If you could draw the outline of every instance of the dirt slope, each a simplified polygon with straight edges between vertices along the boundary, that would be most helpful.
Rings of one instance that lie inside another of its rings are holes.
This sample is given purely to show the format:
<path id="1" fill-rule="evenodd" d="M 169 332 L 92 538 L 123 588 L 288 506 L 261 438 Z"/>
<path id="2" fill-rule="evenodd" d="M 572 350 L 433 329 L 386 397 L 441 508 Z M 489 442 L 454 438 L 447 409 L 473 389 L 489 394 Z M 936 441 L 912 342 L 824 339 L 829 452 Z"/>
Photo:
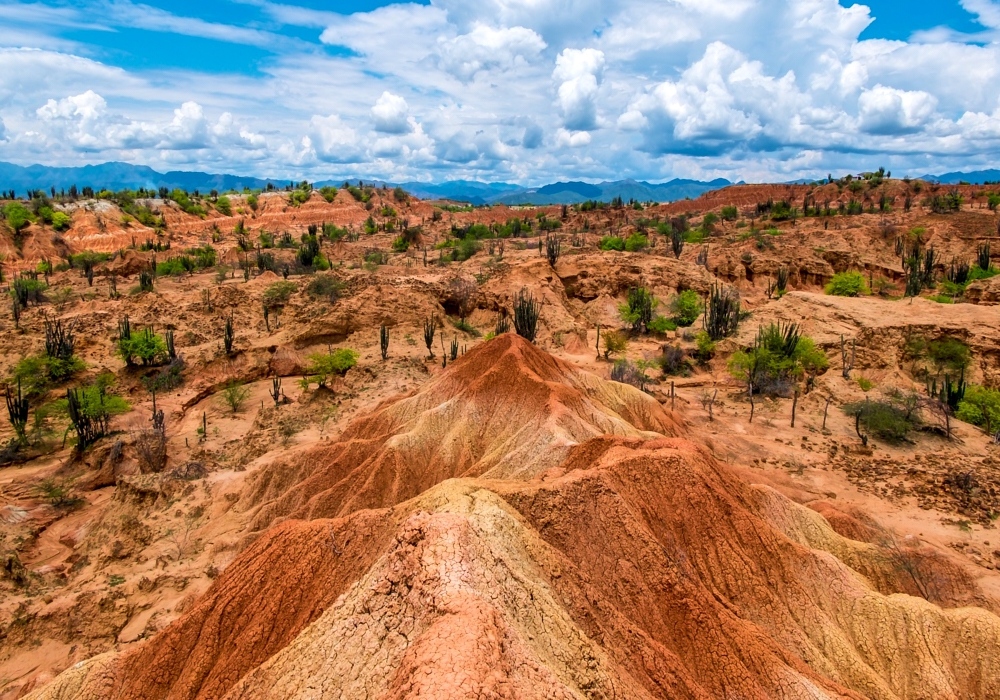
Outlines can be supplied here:
<path id="1" fill-rule="evenodd" d="M 278 462 L 255 474 L 246 504 L 262 504 L 253 521 L 257 529 L 264 529 L 278 516 L 314 518 L 344 515 L 359 509 L 385 507 L 416 496 L 440 482 L 454 477 L 528 478 L 561 462 L 568 447 L 600 434 L 639 436 L 645 431 L 676 435 L 678 429 L 656 401 L 617 383 L 603 381 L 535 349 L 514 334 L 506 334 L 459 359 L 445 372 L 412 396 L 393 401 L 351 424 L 337 444 L 295 456 L 295 463 Z"/>
<path id="2" fill-rule="evenodd" d="M 601 385 L 512 334 L 481 345 L 422 390 L 357 421 L 339 446 L 309 456 L 318 474 L 344 460 L 356 466 L 341 476 L 343 494 L 297 509 L 298 516 L 348 514 L 332 520 L 290 520 L 269 530 L 228 568 L 198 605 L 153 639 L 120 655 L 89 660 L 29 698 L 551 697 L 831 697 L 910 698 L 991 697 L 1000 692 L 1000 618 L 979 608 L 945 610 L 908 595 L 883 595 L 842 559 L 877 557 L 871 545 L 842 539 L 821 516 L 766 488 L 749 486 L 690 441 L 644 434 L 653 415 L 623 408 L 643 404 L 640 393 L 628 388 L 598 404 L 565 387 Z M 399 475 L 384 476 L 390 446 L 441 433 L 424 415 L 435 405 L 444 412 L 457 395 L 487 438 L 458 449 L 426 446 L 429 461 L 454 465 L 452 473 L 428 474 L 424 492 L 408 501 L 409 489 L 379 487 L 380 509 L 363 496 L 373 483 L 401 481 Z M 475 454 L 515 453 L 517 430 L 535 419 L 546 439 L 526 454 L 554 440 L 560 426 L 566 447 L 554 467 L 510 468 L 500 459 L 475 468 Z M 377 458 L 344 457 L 367 430 L 384 438 Z M 590 426 L 617 427 L 621 437 L 593 436 Z M 497 478 L 447 479 L 472 470 Z M 514 390 L 505 392 L 491 376 L 493 370 Z M 661 430 L 673 428 L 670 418 L 658 413 Z"/>

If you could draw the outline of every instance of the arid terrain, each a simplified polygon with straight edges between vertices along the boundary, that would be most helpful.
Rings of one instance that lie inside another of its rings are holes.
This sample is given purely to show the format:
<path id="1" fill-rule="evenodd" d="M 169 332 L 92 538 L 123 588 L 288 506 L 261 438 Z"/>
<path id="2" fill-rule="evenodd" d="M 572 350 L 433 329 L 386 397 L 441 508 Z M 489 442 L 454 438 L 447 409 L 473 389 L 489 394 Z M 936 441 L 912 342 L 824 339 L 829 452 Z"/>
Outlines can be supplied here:
<path id="1" fill-rule="evenodd" d="M 996 187 L 950 186 L 877 178 L 814 185 L 738 185 L 672 204 L 517 208 L 420 201 L 388 189 L 275 192 L 202 198 L 189 212 L 175 198 L 55 198 L 47 205 L 70 219 L 55 229 L 40 213 L 21 228 L 0 220 L 4 296 L 0 304 L 0 374 L 7 384 L 8 412 L 0 420 L 0 698 L 872 698 L 883 699 L 1000 698 L 1000 453 L 989 395 L 1000 386 L 1000 279 L 988 258 L 1000 256 Z M 767 328 L 778 334 L 769 372 L 758 369 Z M 725 303 L 738 303 L 728 330 L 712 331 Z M 837 292 L 852 272 L 861 289 Z M 641 294 L 656 297 L 643 319 Z"/>

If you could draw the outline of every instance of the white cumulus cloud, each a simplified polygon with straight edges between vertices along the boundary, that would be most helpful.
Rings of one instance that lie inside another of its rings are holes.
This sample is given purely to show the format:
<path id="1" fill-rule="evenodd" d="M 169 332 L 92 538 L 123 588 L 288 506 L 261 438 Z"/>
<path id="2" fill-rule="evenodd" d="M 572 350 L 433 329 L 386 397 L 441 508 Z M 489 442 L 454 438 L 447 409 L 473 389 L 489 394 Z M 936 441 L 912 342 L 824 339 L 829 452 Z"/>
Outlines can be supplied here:
<path id="1" fill-rule="evenodd" d="M 558 100 L 565 128 L 574 131 L 589 131 L 598 128 L 598 119 L 596 103 L 599 89 L 599 84 L 605 65 L 605 56 L 602 51 L 590 48 L 582 49 L 567 48 L 558 56 L 552 78 L 560 82 L 558 89 Z"/>
<path id="2" fill-rule="evenodd" d="M 537 33 L 524 27 L 501 28 L 497 29 L 478 23 L 471 32 L 440 42 L 441 67 L 463 81 L 471 80 L 477 73 L 496 69 L 509 70 L 537 59 L 539 55 L 546 47 L 546 43 Z"/>
<path id="3" fill-rule="evenodd" d="M 391 134 L 409 133 L 414 128 L 409 119 L 409 106 L 403 97 L 385 91 L 371 109 L 371 115 L 375 131 Z"/>

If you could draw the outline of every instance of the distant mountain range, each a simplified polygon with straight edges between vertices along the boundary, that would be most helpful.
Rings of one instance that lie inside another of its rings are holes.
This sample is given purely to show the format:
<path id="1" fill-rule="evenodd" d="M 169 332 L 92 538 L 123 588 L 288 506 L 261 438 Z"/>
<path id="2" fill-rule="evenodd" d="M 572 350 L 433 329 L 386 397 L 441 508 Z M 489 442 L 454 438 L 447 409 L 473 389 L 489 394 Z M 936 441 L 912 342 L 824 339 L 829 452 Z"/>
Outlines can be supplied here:
<path id="1" fill-rule="evenodd" d="M 530 188 L 508 183 L 487 183 L 471 181 L 453 181 L 437 184 L 414 182 L 397 183 L 420 199 L 446 199 L 478 205 L 499 203 L 508 204 L 573 204 L 590 199 L 608 201 L 616 197 L 646 201 L 673 201 L 689 197 L 694 198 L 707 191 L 732 184 L 727 180 L 720 179 L 709 182 L 676 179 L 666 183 L 655 184 L 630 180 L 592 184 L 581 182 L 562 182 Z M 157 189 L 163 187 L 205 192 L 265 188 L 269 183 L 279 187 L 287 185 L 289 180 L 183 171 L 158 172 L 148 167 L 116 162 L 78 167 L 20 166 L 0 161 L 0 190 L 13 189 L 20 194 L 30 189 L 65 190 L 72 186 L 113 189 L 136 188 Z M 330 184 L 341 185 L 344 180 L 330 180 L 314 183 L 319 186 Z M 364 180 L 377 186 L 390 183 L 373 180 Z"/>
<path id="2" fill-rule="evenodd" d="M 730 185 L 731 181 L 719 179 L 708 182 L 676 179 L 665 183 L 655 184 L 630 180 L 626 180 L 593 184 L 575 181 L 561 182 L 529 188 L 503 183 L 450 182 L 439 185 L 429 186 L 423 183 L 402 183 L 402 187 L 416 196 L 425 199 L 448 199 L 478 204 L 536 204 L 540 205 L 573 204 L 589 200 L 609 201 L 617 196 L 627 200 L 664 202 L 699 196 L 705 192 Z"/>
<path id="3" fill-rule="evenodd" d="M 417 182 L 397 183 L 420 199 L 446 199 L 478 205 L 499 203 L 511 205 L 524 204 L 573 204 L 588 200 L 609 201 L 617 196 L 627 200 L 668 202 L 697 197 L 706 192 L 734 184 L 726 179 L 706 181 L 675 179 L 660 184 L 628 179 L 593 184 L 577 181 L 559 182 L 537 187 L 529 187 L 508 183 L 489 183 L 459 180 L 436 184 Z M 163 187 L 205 192 L 264 188 L 269 184 L 283 188 L 289 180 L 185 171 L 158 172 L 149 167 L 116 162 L 76 167 L 20 166 L 0 161 L 0 190 L 14 190 L 20 194 L 29 189 L 67 189 L 71 186 L 114 189 L 135 188 L 157 189 Z M 1000 181 L 1000 169 L 973 172 L 955 172 L 938 176 L 928 175 L 921 178 L 955 185 L 961 181 L 979 184 L 988 181 Z M 341 185 L 344 180 L 326 180 L 315 185 Z M 397 184 L 373 180 L 364 180 L 376 186 Z"/>
<path id="4" fill-rule="evenodd" d="M 26 167 L 0 162 L 0 189 L 6 190 L 13 189 L 20 194 L 27 189 L 69 189 L 73 184 L 79 188 L 89 186 L 95 189 L 106 188 L 114 190 L 128 188 L 135 189 L 142 187 L 155 190 L 161 187 L 178 188 L 208 192 L 214 189 L 221 191 L 233 189 L 242 190 L 245 186 L 254 189 L 263 188 L 270 182 L 283 188 L 289 181 L 182 171 L 160 173 L 148 167 L 116 162 L 78 167 L 53 167 L 34 165 Z"/>
<path id="5" fill-rule="evenodd" d="M 932 175 L 924 175 L 920 179 L 939 182 L 943 184 L 958 184 L 961 182 L 978 185 L 988 182 L 1000 182 L 1000 170 L 992 169 L 988 170 L 967 172 L 954 172 L 936 176 Z"/>

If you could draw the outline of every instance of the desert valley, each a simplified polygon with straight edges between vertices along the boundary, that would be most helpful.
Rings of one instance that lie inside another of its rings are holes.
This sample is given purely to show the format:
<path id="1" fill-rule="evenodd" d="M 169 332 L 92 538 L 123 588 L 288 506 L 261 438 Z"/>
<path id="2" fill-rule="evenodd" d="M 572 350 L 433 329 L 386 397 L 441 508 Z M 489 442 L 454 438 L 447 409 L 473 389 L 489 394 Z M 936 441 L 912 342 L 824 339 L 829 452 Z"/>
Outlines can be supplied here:
<path id="1" fill-rule="evenodd" d="M 947 186 L 870 174 L 808 185 L 740 185 L 669 204 L 620 202 L 544 207 L 468 206 L 365 185 L 220 194 L 173 192 L 37 192 L 33 198 L 1 202 L 4 301 L 0 327 L 0 369 L 7 385 L 0 484 L 0 696 L 7 698 L 988 698 L 1000 696 L 1000 477 L 1000 290 L 997 186 Z"/>

